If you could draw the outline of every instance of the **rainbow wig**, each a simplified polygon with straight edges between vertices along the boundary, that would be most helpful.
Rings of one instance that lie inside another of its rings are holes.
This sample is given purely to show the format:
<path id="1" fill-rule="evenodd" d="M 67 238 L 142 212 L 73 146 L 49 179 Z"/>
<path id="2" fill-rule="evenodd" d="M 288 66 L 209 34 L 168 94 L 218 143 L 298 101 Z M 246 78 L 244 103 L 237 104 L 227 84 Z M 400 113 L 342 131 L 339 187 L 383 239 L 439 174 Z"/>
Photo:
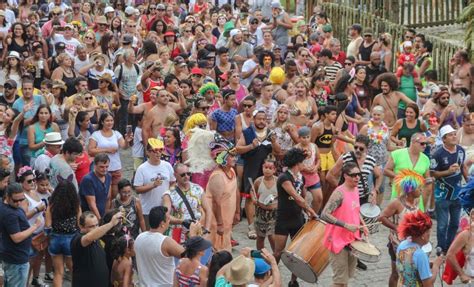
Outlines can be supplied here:
<path id="1" fill-rule="evenodd" d="M 199 93 L 201 96 L 205 96 L 206 93 L 210 90 L 214 91 L 215 94 L 219 92 L 219 88 L 218 87 L 215 83 L 210 82 L 205 84 L 199 89 Z"/>
<path id="2" fill-rule="evenodd" d="M 184 133 L 187 134 L 193 129 L 198 126 L 207 124 L 207 118 L 204 114 L 200 113 L 197 113 L 192 115 L 186 120 L 183 130 Z"/>
<path id="3" fill-rule="evenodd" d="M 422 176 L 416 172 L 410 169 L 403 169 L 395 176 L 394 181 L 397 193 L 400 195 L 406 195 L 410 193 L 415 191 L 416 189 L 425 184 L 425 180 L 423 176 Z"/>

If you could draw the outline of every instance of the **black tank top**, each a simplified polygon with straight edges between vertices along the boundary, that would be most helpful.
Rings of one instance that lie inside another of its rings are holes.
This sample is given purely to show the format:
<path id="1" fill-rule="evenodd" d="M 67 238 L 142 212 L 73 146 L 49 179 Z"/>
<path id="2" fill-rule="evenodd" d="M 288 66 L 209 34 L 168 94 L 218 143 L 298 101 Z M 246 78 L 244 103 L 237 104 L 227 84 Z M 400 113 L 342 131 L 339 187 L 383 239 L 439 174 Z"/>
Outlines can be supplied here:
<path id="1" fill-rule="evenodd" d="M 27 58 L 29 55 L 28 48 L 28 44 L 25 40 L 24 46 L 23 44 L 22 46 L 17 43 L 13 37 L 11 44 L 9 45 L 8 46 L 8 51 L 15 51 L 17 52 L 25 58 Z"/>
<path id="2" fill-rule="evenodd" d="M 64 72 L 62 80 L 66 85 L 67 88 L 66 93 L 68 97 L 76 93 L 75 82 L 76 78 L 76 74 L 74 70 L 75 69 L 71 69 L 72 73 L 73 73 L 73 77 L 67 77 Z"/>
<path id="3" fill-rule="evenodd" d="M 315 144 L 316 144 L 318 148 L 330 148 L 331 146 L 333 134 L 332 128 L 328 129 L 323 128 L 325 129 L 324 130 L 323 134 L 322 134 L 315 139 Z"/>
<path id="4" fill-rule="evenodd" d="M 375 40 L 372 44 L 367 47 L 364 46 L 364 43 L 361 44 L 359 48 L 359 50 L 360 56 L 362 61 L 370 61 L 370 55 L 372 52 L 373 47 L 375 43 Z"/>

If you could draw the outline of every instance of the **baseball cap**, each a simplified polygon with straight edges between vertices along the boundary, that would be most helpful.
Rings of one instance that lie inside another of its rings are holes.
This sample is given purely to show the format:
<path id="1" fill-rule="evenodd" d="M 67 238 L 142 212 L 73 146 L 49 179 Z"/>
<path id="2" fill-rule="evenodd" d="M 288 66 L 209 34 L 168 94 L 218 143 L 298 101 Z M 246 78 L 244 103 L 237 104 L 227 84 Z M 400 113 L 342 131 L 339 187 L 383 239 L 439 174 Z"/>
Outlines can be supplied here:
<path id="1" fill-rule="evenodd" d="M 198 60 L 197 63 L 198 68 L 202 69 L 204 68 L 208 68 L 208 61 L 206 60 Z"/>
<path id="2" fill-rule="evenodd" d="M 125 34 L 122 40 L 123 45 L 124 44 L 131 44 L 133 41 L 133 36 L 129 34 Z"/>
<path id="3" fill-rule="evenodd" d="M 239 34 L 240 33 L 242 32 L 238 29 L 232 29 L 230 32 L 230 37 L 233 37 Z"/>
<path id="4" fill-rule="evenodd" d="M 55 48 L 56 50 L 61 49 L 65 49 L 65 43 L 63 42 L 59 42 L 55 44 Z"/>
<path id="5" fill-rule="evenodd" d="M 11 80 L 7 80 L 4 84 L 4 88 L 9 88 L 7 87 L 13 88 L 17 88 L 17 83 L 13 80 L 9 79 Z"/>
<path id="6" fill-rule="evenodd" d="M 135 13 L 135 8 L 130 6 L 129 6 L 125 8 L 125 14 L 130 15 L 136 14 Z"/>
<path id="7" fill-rule="evenodd" d="M 272 9 L 274 8 L 278 9 L 282 9 L 281 5 L 279 1 L 274 1 L 271 3 L 271 7 Z"/>
<path id="8" fill-rule="evenodd" d="M 440 130 L 440 134 L 441 138 L 442 138 L 446 135 L 453 132 L 457 132 L 456 131 L 451 125 L 447 125 L 443 126 Z"/>
<path id="9" fill-rule="evenodd" d="M 181 56 L 177 56 L 173 61 L 176 66 L 186 65 L 185 59 L 182 57 Z"/>
<path id="10" fill-rule="evenodd" d="M 156 8 L 158 9 L 156 10 L 165 10 L 166 8 L 164 4 L 160 3 L 161 4 L 158 4 Z"/>
<path id="11" fill-rule="evenodd" d="M 197 67 L 195 67 L 191 69 L 191 74 L 196 75 L 203 75 L 203 73 L 201 69 Z"/>
<path id="12" fill-rule="evenodd" d="M 109 12 L 114 12 L 115 11 L 113 7 L 109 6 L 107 6 L 104 10 L 104 14 L 111 13 Z"/>
<path id="13" fill-rule="evenodd" d="M 332 25 L 330 24 L 326 24 L 322 27 L 322 31 L 326 33 L 327 32 L 332 32 L 333 28 L 332 30 Z"/>

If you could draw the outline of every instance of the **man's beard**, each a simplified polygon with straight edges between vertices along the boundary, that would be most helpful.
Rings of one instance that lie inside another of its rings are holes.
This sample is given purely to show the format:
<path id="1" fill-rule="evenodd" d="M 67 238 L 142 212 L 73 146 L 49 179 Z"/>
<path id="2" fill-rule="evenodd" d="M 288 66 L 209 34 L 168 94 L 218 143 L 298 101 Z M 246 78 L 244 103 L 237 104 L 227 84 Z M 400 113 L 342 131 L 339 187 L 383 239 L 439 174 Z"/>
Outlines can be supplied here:
<path id="1" fill-rule="evenodd" d="M 389 90 L 382 90 L 382 94 L 385 95 L 389 95 L 391 91 Z"/>
<path id="2" fill-rule="evenodd" d="M 233 40 L 233 42 L 235 45 L 239 45 L 243 42 L 241 41 L 237 41 Z"/>
<path id="3" fill-rule="evenodd" d="M 449 101 L 447 102 L 441 102 L 440 100 L 439 104 L 443 107 L 447 107 L 449 103 Z"/>

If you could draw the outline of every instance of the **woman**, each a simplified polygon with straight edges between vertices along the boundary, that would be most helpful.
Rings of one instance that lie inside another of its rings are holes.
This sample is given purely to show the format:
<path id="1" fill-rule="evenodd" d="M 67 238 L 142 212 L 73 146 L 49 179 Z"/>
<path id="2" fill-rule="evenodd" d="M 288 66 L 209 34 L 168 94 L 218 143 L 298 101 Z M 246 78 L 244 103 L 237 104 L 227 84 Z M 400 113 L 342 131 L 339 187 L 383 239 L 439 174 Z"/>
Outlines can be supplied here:
<path id="1" fill-rule="evenodd" d="M 424 121 L 419 119 L 419 110 L 418 106 L 414 103 L 409 103 L 406 108 L 405 113 L 406 118 L 398 119 L 393 128 L 391 132 L 391 140 L 400 148 L 409 147 L 411 142 L 411 138 L 413 134 L 428 131 Z"/>
<path id="2" fill-rule="evenodd" d="M 99 114 L 100 108 L 98 105 L 97 101 L 94 97 L 93 93 L 88 91 L 85 91 L 85 92 L 81 94 L 79 98 L 81 99 L 81 104 L 78 108 L 78 111 L 83 111 L 87 112 L 90 118 L 90 121 L 94 128 L 95 127 L 96 127 L 98 123 Z"/>
<path id="3" fill-rule="evenodd" d="M 158 50 L 158 54 L 160 59 L 161 67 L 162 67 L 161 72 L 163 75 L 167 75 L 167 74 L 171 73 L 171 72 L 173 68 L 173 63 L 170 59 L 170 50 L 169 48 L 165 46 L 161 46 Z"/>
<path id="4" fill-rule="evenodd" d="M 349 127 L 349 122 L 348 118 L 346 114 L 346 109 L 349 103 L 349 101 L 345 93 L 338 93 L 335 97 L 335 102 L 337 109 L 337 116 L 335 124 L 335 134 L 337 138 L 334 147 L 335 154 L 333 158 L 337 158 L 344 153 L 352 150 L 353 148 L 352 146 L 355 142 L 355 136 L 350 132 Z"/>
<path id="5" fill-rule="evenodd" d="M 118 16 L 116 16 L 112 18 L 110 26 L 110 31 L 113 33 L 114 37 L 121 38 L 122 34 L 122 19 Z"/>
<path id="6" fill-rule="evenodd" d="M 380 52 L 382 61 L 381 62 L 381 66 L 386 68 L 388 72 L 389 71 L 391 70 L 392 57 L 392 38 L 390 34 L 386 33 L 382 33 L 379 38 L 378 43 L 379 41 Z"/>
<path id="7" fill-rule="evenodd" d="M 66 96 L 71 96 L 76 93 L 75 85 L 78 74 L 74 71 L 73 64 L 71 57 L 67 53 L 63 53 L 57 56 L 57 61 L 59 65 L 53 72 L 51 76 L 51 80 L 59 80 L 65 83 L 66 87 L 67 87 L 66 92 Z"/>
<path id="8" fill-rule="evenodd" d="M 165 128 L 163 136 L 164 145 L 164 149 L 161 155 L 161 160 L 167 161 L 173 166 L 178 163 L 182 163 L 182 152 L 180 132 L 179 128 Z"/>
<path id="9" fill-rule="evenodd" d="M 192 33 L 192 27 L 194 27 L 190 24 L 185 24 L 181 26 L 181 36 L 182 34 L 181 40 L 184 46 L 187 51 L 191 51 L 195 39 L 193 34 Z"/>
<path id="10" fill-rule="evenodd" d="M 394 180 L 394 183 L 400 196 L 389 203 L 382 212 L 378 220 L 385 226 L 390 229 L 388 248 L 389 254 L 391 258 L 391 274 L 389 280 L 389 286 L 393 287 L 397 286 L 398 276 L 396 261 L 396 256 L 397 248 L 400 243 L 397 232 L 398 225 L 403 219 L 406 213 L 415 212 L 419 210 L 419 203 L 420 197 L 425 180 L 422 176 L 411 170 L 406 169 L 397 174 Z"/>
<path id="11" fill-rule="evenodd" d="M 424 74 L 425 72 L 433 70 L 433 61 L 431 53 L 432 53 L 433 48 L 433 44 L 429 41 L 422 41 L 419 50 L 420 55 L 417 60 L 416 65 L 417 70 L 418 74 L 424 78 Z"/>
<path id="12" fill-rule="evenodd" d="M 88 56 L 89 55 L 96 50 L 97 43 L 96 40 L 94 32 L 89 30 L 84 35 L 82 39 L 83 40 L 83 44 L 85 45 Z"/>
<path id="13" fill-rule="evenodd" d="M 88 154 L 92 157 L 99 153 L 106 153 L 110 160 L 108 171 L 112 178 L 112 191 L 111 198 L 114 198 L 118 193 L 118 183 L 123 175 L 121 171 L 122 167 L 119 151 L 119 149 L 125 149 L 129 147 L 129 143 L 133 140 L 133 134 L 127 134 L 124 139 L 118 131 L 113 130 L 114 124 L 114 116 L 110 112 L 104 111 L 99 118 L 98 130 L 93 133 L 89 140 Z"/>
<path id="14" fill-rule="evenodd" d="M 434 286 L 439 270 L 439 268 L 443 261 L 443 256 L 439 256 L 434 259 L 431 270 L 428 255 L 420 248 L 429 242 L 432 223 L 430 217 L 420 211 L 406 214 L 397 228 L 399 237 L 402 241 L 397 249 L 396 258 L 397 271 L 399 272 L 398 286 L 425 286 L 430 287 Z"/>
<path id="15" fill-rule="evenodd" d="M 44 153 L 44 148 L 45 144 L 43 140 L 46 134 L 52 132 L 60 132 L 59 125 L 53 122 L 51 108 L 48 106 L 43 104 L 39 106 L 39 107 L 31 123 L 28 127 L 27 135 L 28 137 L 28 146 L 31 153 L 31 164 L 32 166 L 36 158 L 40 155 Z"/>
<path id="16" fill-rule="evenodd" d="M 272 52 L 268 51 L 263 51 L 259 56 L 258 58 L 259 64 L 257 71 L 257 75 L 264 75 L 267 77 L 269 76 L 272 69 L 274 65 L 274 55 Z"/>
<path id="17" fill-rule="evenodd" d="M 224 89 L 230 89 L 234 91 L 235 91 L 236 101 L 237 101 L 237 105 L 249 94 L 248 89 L 241 83 L 241 79 L 240 74 L 238 70 L 231 70 L 226 74 L 230 75 L 229 82 L 228 86 L 224 87 Z"/>
<path id="18" fill-rule="evenodd" d="M 216 52 L 217 55 L 219 59 L 219 62 L 213 69 L 215 80 L 216 85 L 221 88 L 221 84 L 223 81 L 221 77 L 221 76 L 227 74 L 228 71 L 233 70 L 238 70 L 237 66 L 234 62 L 230 62 L 229 59 L 228 51 L 229 51 L 227 47 L 219 47 Z"/>
<path id="19" fill-rule="evenodd" d="M 463 147 L 466 152 L 466 159 L 472 161 L 470 162 L 474 161 L 474 113 L 471 113 L 464 116 L 462 127 L 458 130 L 457 135 L 457 139 L 459 144 Z"/>
<path id="20" fill-rule="evenodd" d="M 18 7 L 18 11 L 19 17 L 20 22 L 27 23 L 28 17 L 28 16 L 31 12 L 31 6 L 36 3 L 33 3 L 36 1 L 32 0 L 22 0 L 24 1 L 20 1 L 20 3 Z"/>
<path id="21" fill-rule="evenodd" d="M 290 96 L 284 103 L 289 107 L 290 115 L 289 119 L 292 124 L 298 127 L 305 126 L 311 126 L 317 119 L 317 111 L 318 109 L 316 103 L 313 98 L 310 97 L 308 93 L 309 89 L 309 84 L 306 79 L 302 77 L 298 77 L 294 82 L 296 92 L 296 96 Z"/>
<path id="22" fill-rule="evenodd" d="M 89 140 L 94 130 L 93 126 L 92 126 L 89 114 L 85 111 L 81 111 L 77 112 L 77 111 L 70 113 L 69 119 L 68 136 L 71 137 L 81 137 L 84 142 L 85 149 L 88 149 Z"/>
<path id="23" fill-rule="evenodd" d="M 70 247 L 70 243 L 78 230 L 78 220 L 81 214 L 80 202 L 75 187 L 71 182 L 64 181 L 59 183 L 49 200 L 49 204 L 46 210 L 45 218 L 46 216 L 45 229 L 49 232 L 49 245 L 48 250 L 53 259 L 54 275 L 53 286 L 58 287 L 62 286 L 63 282 L 64 266 L 65 263 L 68 270 L 72 270 L 72 255 Z"/>
<path id="24" fill-rule="evenodd" d="M 248 96 L 243 99 L 243 100 L 239 106 L 240 107 L 239 109 L 240 113 L 235 117 L 235 140 L 238 141 L 238 140 L 242 134 L 243 130 L 244 130 L 251 126 L 253 122 L 253 112 L 255 108 L 256 100 L 256 98 L 252 96 Z"/>
<path id="25" fill-rule="evenodd" d="M 8 49 L 4 49 L 3 56 L 4 58 L 7 54 L 7 52 L 15 51 L 20 55 L 25 58 L 29 56 L 28 43 L 26 31 L 25 27 L 21 22 L 17 22 L 12 24 L 12 28 L 13 34 L 6 37 L 3 44 Z"/>
<path id="26" fill-rule="evenodd" d="M 349 125 L 348 127 L 350 132 L 354 135 L 358 133 L 358 125 L 365 124 L 365 119 L 361 115 L 368 114 L 368 109 L 362 108 L 354 91 L 355 89 L 355 78 L 351 77 L 350 74 L 343 74 L 336 83 L 334 89 L 336 94 L 339 93 L 343 93 L 346 95 L 348 102 L 344 113 Z"/>
<path id="27" fill-rule="evenodd" d="M 84 2 L 82 5 L 82 12 L 90 16 L 91 19 L 94 19 L 95 11 L 95 2 Z"/>
<path id="28" fill-rule="evenodd" d="M 188 238 L 184 244 L 185 250 L 182 255 L 183 258 L 179 260 L 178 264 L 175 270 L 174 281 L 173 287 L 206 286 L 208 278 L 208 268 L 200 262 L 202 256 L 204 256 L 206 250 L 212 246 L 211 242 L 199 236 L 196 236 Z"/>
<path id="29" fill-rule="evenodd" d="M 92 91 L 92 93 L 96 98 L 99 106 L 101 110 L 105 110 L 111 112 L 120 109 L 120 101 L 118 93 L 116 91 L 116 86 L 112 83 L 112 78 L 109 73 L 104 73 L 99 79 L 98 84 L 99 88 Z"/>
<path id="30" fill-rule="evenodd" d="M 21 87 L 23 71 L 21 64 L 21 58 L 18 52 L 12 51 L 11 50 L 6 58 L 3 65 L 3 69 L 0 72 L 0 85 L 3 86 L 6 81 L 10 79 L 15 81 L 17 83 L 17 87 Z"/>
<path id="31" fill-rule="evenodd" d="M 204 35 L 210 44 L 214 45 L 217 43 L 217 39 L 212 33 L 212 31 L 213 27 L 211 23 L 205 22 L 204 25 Z"/>
<path id="32" fill-rule="evenodd" d="M 13 156 L 13 145 L 17 136 L 18 128 L 20 124 L 24 118 L 24 113 L 32 107 L 24 107 L 24 111 L 23 109 L 17 116 L 12 108 L 7 107 L 3 115 L 3 123 L 0 127 L 0 154 L 6 156 L 9 160 L 10 165 L 12 168 L 14 163 Z"/>
<path id="33" fill-rule="evenodd" d="M 224 25 L 227 21 L 227 19 L 225 15 L 223 14 L 219 14 L 217 20 L 217 26 L 216 24 L 212 31 L 212 35 L 213 35 L 218 39 L 223 32 L 224 34 Z"/>
<path id="34" fill-rule="evenodd" d="M 34 225 L 37 221 L 41 222 L 40 227 L 32 234 L 33 238 L 42 236 L 44 228 L 44 219 L 43 212 L 46 208 L 46 204 L 42 201 L 40 196 L 36 189 L 36 180 L 32 169 L 28 166 L 23 166 L 19 171 L 17 175 L 18 180 L 25 194 L 25 200 L 20 203 L 20 206 L 23 210 L 30 225 Z M 30 248 L 30 271 L 33 275 L 32 286 L 39 285 L 38 280 L 42 259 L 44 254 L 44 250 L 36 250 L 32 245 Z"/>
<path id="35" fill-rule="evenodd" d="M 142 55 L 141 62 L 144 63 L 149 62 L 153 62 L 159 60 L 157 45 L 154 41 L 148 39 L 144 41 L 143 40 Z"/>
<path id="36" fill-rule="evenodd" d="M 359 102 L 361 107 L 368 110 L 371 106 L 372 95 L 370 94 L 371 89 L 369 85 L 365 66 L 356 66 L 355 71 L 354 92 Z"/>
<path id="37" fill-rule="evenodd" d="M 53 97 L 50 105 L 51 110 L 54 122 L 58 124 L 62 138 L 65 140 L 68 138 L 67 133 L 68 128 L 68 124 L 65 113 L 65 103 L 64 103 L 66 96 L 66 88 L 65 83 L 59 80 L 53 81 L 52 92 Z"/>
<path id="38" fill-rule="evenodd" d="M 272 35 L 271 31 L 265 31 L 263 34 L 263 42 L 262 46 L 264 50 L 268 51 L 272 51 L 275 46 L 273 39 L 273 35 Z"/>
<path id="39" fill-rule="evenodd" d="M 319 107 L 323 107 L 327 105 L 328 104 L 329 94 L 330 94 L 330 90 L 329 86 L 325 85 L 325 74 L 324 70 L 321 70 L 321 72 L 317 73 L 313 76 L 311 80 L 310 95 L 315 101 L 318 106 Z"/>
<path id="40" fill-rule="evenodd" d="M 315 65 L 318 61 L 316 59 L 308 49 L 303 47 L 301 47 L 297 50 L 296 57 L 296 64 L 299 76 L 309 76 L 311 70 Z"/>
<path id="41" fill-rule="evenodd" d="M 209 273 L 207 283 L 207 287 L 215 287 L 216 276 L 218 271 L 225 265 L 230 262 L 231 262 L 233 258 L 231 253 L 225 250 L 214 253 L 209 264 Z"/>
<path id="42" fill-rule="evenodd" d="M 164 35 L 164 42 L 169 51 L 171 51 L 170 55 L 172 59 L 173 59 L 183 53 L 187 53 L 183 45 L 178 41 L 177 37 L 173 31 L 167 31 Z"/>
<path id="43" fill-rule="evenodd" d="M 167 30 L 167 24 L 162 20 L 156 20 L 151 26 L 150 32 L 151 31 L 152 31 L 156 33 L 160 40 L 160 42 L 156 44 L 161 44 L 163 41 L 163 36 L 164 34 Z"/>
<path id="44" fill-rule="evenodd" d="M 5 15 L 0 15 L 0 35 L 1 39 L 5 38 L 8 34 L 12 23 L 8 23 L 5 17 Z M 3 54 L 3 41 L 0 41 L 0 52 L 2 56 Z"/>

